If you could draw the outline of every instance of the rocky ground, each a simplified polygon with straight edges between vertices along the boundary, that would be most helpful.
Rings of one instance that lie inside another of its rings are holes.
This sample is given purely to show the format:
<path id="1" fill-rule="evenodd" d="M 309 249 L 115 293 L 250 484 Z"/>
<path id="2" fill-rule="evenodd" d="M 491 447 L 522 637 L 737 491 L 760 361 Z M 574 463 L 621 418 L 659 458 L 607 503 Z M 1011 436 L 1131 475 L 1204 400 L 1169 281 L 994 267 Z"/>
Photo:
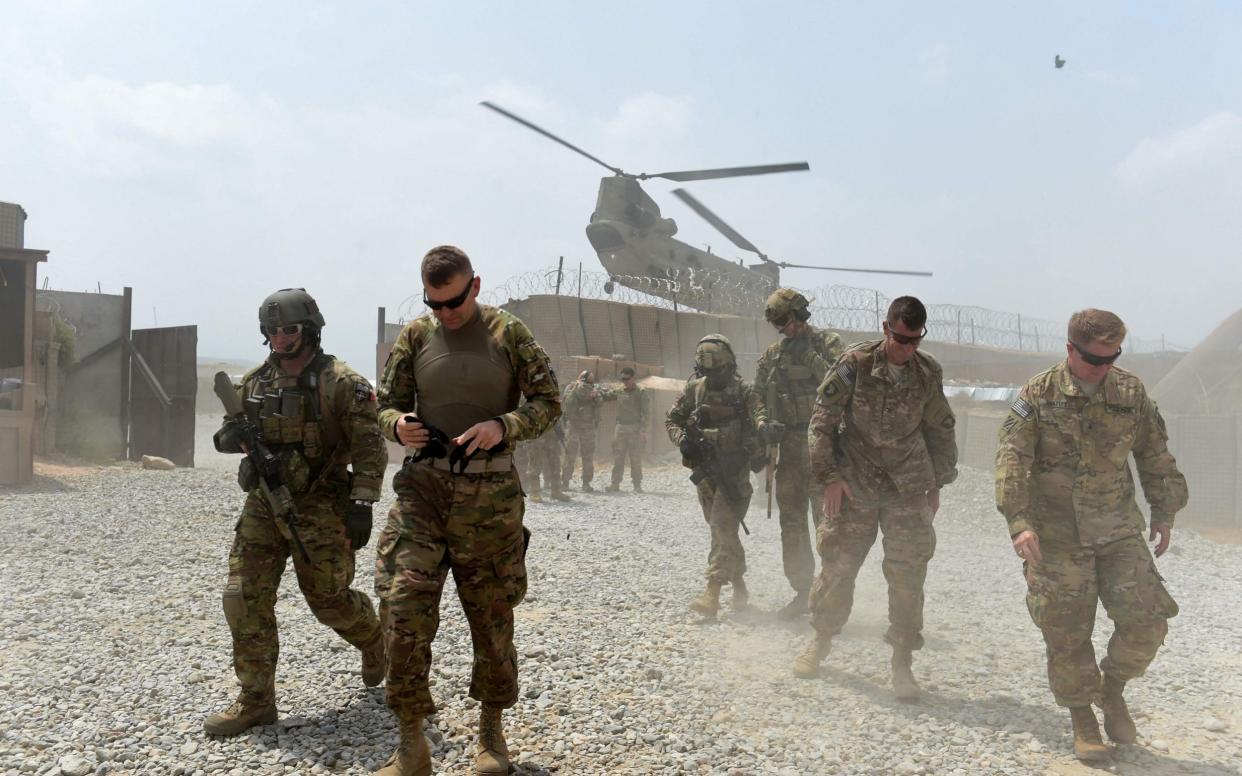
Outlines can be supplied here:
<path id="1" fill-rule="evenodd" d="M 897 703 L 888 691 L 884 582 L 874 556 L 861 573 L 854 616 L 817 681 L 794 680 L 789 665 L 811 633 L 806 622 L 783 623 L 771 615 L 790 595 L 780 570 L 778 524 L 765 520 L 761 492 L 754 498 L 747 541 L 753 609 L 702 625 L 685 608 L 701 586 L 708 535 L 682 470 L 667 467 L 648 474 L 646 494 L 575 494 L 573 503 L 528 506 L 530 593 L 517 613 L 523 699 L 506 718 L 519 774 L 1006 774 L 1086 772 L 1071 759 L 1068 715 L 1054 706 L 1046 686 L 1041 642 L 1025 611 L 1019 568 L 993 506 L 990 475 L 969 469 L 945 494 L 927 592 L 927 647 L 916 657 L 916 672 L 929 692 L 917 706 Z M 231 477 L 233 462 L 201 451 L 200 468 L 172 471 L 44 466 L 33 486 L 0 495 L 0 774 L 368 774 L 394 747 L 395 731 L 380 690 L 362 686 L 356 653 L 313 619 L 288 577 L 278 605 L 282 645 L 279 679 L 280 722 L 231 740 L 203 735 L 201 718 L 231 702 L 236 690 L 219 598 L 233 523 L 242 499 Z M 1242 547 L 1218 544 L 1181 529 L 1160 568 L 1182 610 L 1152 671 L 1129 692 L 1142 734 L 1141 745 L 1123 748 L 1110 771 L 1126 774 L 1238 774 L 1242 752 Z M 466 697 L 471 658 L 466 623 L 450 590 L 435 651 L 434 693 L 444 707 L 429 728 L 439 773 L 469 774 L 477 706 Z M 357 588 L 371 591 L 373 545 L 359 553 Z M 1101 611 L 1098 650 L 1111 630 Z"/>

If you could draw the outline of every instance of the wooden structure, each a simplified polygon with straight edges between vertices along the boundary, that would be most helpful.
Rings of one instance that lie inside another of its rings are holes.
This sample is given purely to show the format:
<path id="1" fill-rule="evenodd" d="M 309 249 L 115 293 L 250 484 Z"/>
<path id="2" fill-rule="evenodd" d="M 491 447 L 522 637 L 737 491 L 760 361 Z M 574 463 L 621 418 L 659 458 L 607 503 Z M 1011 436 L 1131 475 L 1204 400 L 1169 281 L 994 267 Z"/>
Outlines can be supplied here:
<path id="1" fill-rule="evenodd" d="M 33 478 L 33 436 L 35 413 L 35 392 L 32 383 L 35 374 L 33 345 L 36 279 L 38 263 L 47 260 L 48 251 L 26 249 L 18 247 L 0 247 L 0 486 L 26 483 Z"/>

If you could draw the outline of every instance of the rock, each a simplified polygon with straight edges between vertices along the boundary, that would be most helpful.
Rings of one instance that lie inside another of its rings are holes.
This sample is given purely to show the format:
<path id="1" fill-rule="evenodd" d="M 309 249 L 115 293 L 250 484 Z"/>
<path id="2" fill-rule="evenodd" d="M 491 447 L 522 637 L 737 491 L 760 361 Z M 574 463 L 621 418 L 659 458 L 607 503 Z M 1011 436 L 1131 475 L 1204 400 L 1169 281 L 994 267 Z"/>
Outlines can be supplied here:
<path id="1" fill-rule="evenodd" d="M 1203 725 L 1204 729 L 1210 732 L 1225 732 L 1228 728 L 1228 724 L 1224 721 L 1216 717 L 1209 717 L 1204 720 Z"/>
<path id="2" fill-rule="evenodd" d="M 148 469 L 166 471 L 173 470 L 177 468 L 175 463 L 166 458 L 156 456 L 144 455 L 141 458 L 141 468 Z"/>
<path id="3" fill-rule="evenodd" d="M 77 755 L 72 754 L 68 754 L 61 757 L 58 761 L 58 767 L 63 776 L 87 776 L 94 771 L 94 765 L 89 761 Z"/>
<path id="4" fill-rule="evenodd" d="M 198 748 L 198 742 L 191 740 L 183 743 L 179 750 L 180 755 L 184 757 L 188 757 L 194 754 Z"/>
<path id="5" fill-rule="evenodd" d="M 1158 751 L 1165 752 L 1169 751 L 1169 743 L 1162 739 L 1155 739 L 1150 742 L 1150 747 Z"/>

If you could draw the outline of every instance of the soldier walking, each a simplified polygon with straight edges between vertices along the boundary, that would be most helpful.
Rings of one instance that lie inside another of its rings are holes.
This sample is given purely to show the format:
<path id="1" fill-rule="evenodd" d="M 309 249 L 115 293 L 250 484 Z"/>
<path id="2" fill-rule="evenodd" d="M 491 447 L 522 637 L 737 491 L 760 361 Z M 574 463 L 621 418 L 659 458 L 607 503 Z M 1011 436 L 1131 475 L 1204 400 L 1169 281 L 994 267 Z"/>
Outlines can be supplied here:
<path id="1" fill-rule="evenodd" d="M 692 470 L 691 480 L 696 484 L 698 499 L 711 536 L 705 591 L 689 605 L 692 610 L 708 619 L 715 619 L 719 608 L 719 596 L 724 584 L 732 584 L 732 609 L 744 609 L 748 604 L 748 591 L 744 581 L 745 552 L 738 534 L 753 495 L 748 472 L 763 466 L 763 448 L 759 436 L 767 419 L 757 393 L 737 375 L 736 359 L 728 340 L 721 334 L 709 334 L 698 342 L 695 358 L 697 376 L 688 381 L 681 396 L 669 411 L 665 423 L 670 440 L 681 449 L 684 465 Z"/>
<path id="2" fill-rule="evenodd" d="M 362 678 L 367 686 L 377 686 L 384 679 L 384 642 L 376 613 L 367 595 L 350 588 L 355 573 L 355 552 L 367 544 L 372 528 L 372 505 L 378 499 L 388 456 L 377 425 L 375 393 L 367 380 L 321 348 L 321 332 L 326 323 L 314 299 L 302 289 L 283 289 L 268 296 L 259 309 L 260 330 L 271 352 L 265 362 L 245 375 L 236 389 L 249 418 L 278 459 L 280 476 L 295 501 L 294 528 L 309 559 L 299 551 L 291 554 L 299 587 L 314 616 L 362 652 Z M 228 709 L 205 718 L 204 731 L 214 735 L 236 735 L 254 726 L 276 722 L 275 673 L 278 654 L 277 623 L 274 610 L 279 585 L 291 550 L 292 534 L 261 490 L 258 471 L 249 459 L 243 459 L 238 480 L 247 495 L 229 556 L 229 572 L 222 605 L 232 635 L 234 668 L 242 689 L 239 697 Z M 239 418 L 227 418 L 213 439 L 218 452 L 243 453 Z"/>
<path id="3" fill-rule="evenodd" d="M 619 374 L 623 388 L 617 395 L 618 404 L 616 425 L 612 447 L 614 460 L 611 475 L 611 484 L 605 489 L 610 492 L 619 492 L 627 459 L 630 465 L 634 492 L 642 492 L 642 459 L 645 451 L 647 431 L 650 415 L 650 398 L 645 390 L 636 384 L 634 368 L 624 367 Z"/>
<path id="4" fill-rule="evenodd" d="M 422 260 L 421 273 L 428 312 L 408 324 L 398 337 L 381 379 L 379 424 L 384 434 L 413 451 L 393 480 L 397 498 L 377 546 L 376 585 L 389 656 L 386 679 L 387 701 L 399 723 L 400 745 L 378 776 L 424 776 L 431 771 L 430 749 L 422 730 L 424 718 L 436 709 L 429 690 L 431 646 L 438 628 L 440 597 L 450 569 L 472 634 L 474 658 L 469 695 L 481 703 L 475 773 L 506 774 L 510 764 L 501 722 L 502 710 L 516 703 L 518 692 L 513 610 L 525 596 L 527 582 L 525 555 L 529 534 L 523 526 L 524 505 L 510 450 L 517 442 L 538 438 L 560 417 L 560 393 L 547 356 L 523 322 L 505 311 L 478 303 L 480 283 L 465 252 L 450 245 L 432 249 Z"/>
<path id="5" fill-rule="evenodd" d="M 889 592 L 889 628 L 884 638 L 892 647 L 892 679 L 895 695 L 902 700 L 916 700 L 921 691 L 912 673 L 912 652 L 923 647 L 923 588 L 928 564 L 936 549 L 933 519 L 940 505 L 939 490 L 956 478 L 955 419 L 943 391 L 941 365 L 917 349 L 926 333 L 927 310 L 917 298 L 906 296 L 895 298 L 888 309 L 882 340 L 855 344 L 837 361 L 820 388 L 811 423 L 811 456 L 814 478 L 823 489 L 824 515 L 817 538 L 823 566 L 810 594 L 811 621 L 817 636 L 794 662 L 795 676 L 812 678 L 849 617 L 856 576 L 880 530 L 883 534 L 883 569 Z"/>
<path id="6" fill-rule="evenodd" d="M 764 317 L 783 337 L 768 347 L 758 361 L 754 388 L 764 403 L 775 437 L 767 443 L 779 445 L 778 462 L 775 471 L 775 494 L 779 512 L 784 573 L 796 596 L 777 613 L 783 619 L 792 619 L 806 613 L 815 567 L 808 523 L 808 504 L 815 527 L 821 523 L 823 514 L 820 494 L 812 486 L 808 429 L 818 389 L 828 370 L 845 350 L 837 333 L 818 329 L 810 324 L 809 300 L 794 289 L 781 288 L 768 297 Z"/>
<path id="7" fill-rule="evenodd" d="M 1188 503 L 1187 484 L 1167 446 L 1167 434 L 1163 418 L 1138 377 L 1115 366 L 1126 332 L 1123 322 L 1112 312 L 1088 308 L 1073 315 L 1068 323 L 1067 359 L 1027 381 L 1002 426 L 996 462 L 996 504 L 1006 518 L 1015 551 L 1023 562 L 1029 612 L 1046 643 L 1048 680 L 1057 705 L 1070 709 L 1076 757 L 1087 761 L 1108 759 L 1112 752 L 1102 741 L 1092 702 L 1103 709 L 1105 730 L 1114 742 L 1132 744 L 1138 735 L 1122 694 L 1127 681 L 1143 675 L 1167 635 L 1167 622 L 1179 609 L 1165 588 L 1142 536 L 1145 521 L 1137 506 L 1128 462 L 1132 456 L 1151 512 L 1149 539 L 1156 541 L 1156 558 L 1169 548 L 1175 514 Z M 1115 625 L 1106 655 L 1097 668 L 1092 640 L 1098 598 Z"/>
<path id="8" fill-rule="evenodd" d="M 600 421 L 600 410 L 604 401 L 617 399 L 616 391 L 596 386 L 593 372 L 586 370 L 581 373 L 576 381 L 566 387 L 562 399 L 565 421 L 567 425 L 565 458 L 562 474 L 562 488 L 568 489 L 574 470 L 576 459 L 581 455 L 582 465 L 582 491 L 593 492 L 594 461 L 597 433 Z"/>

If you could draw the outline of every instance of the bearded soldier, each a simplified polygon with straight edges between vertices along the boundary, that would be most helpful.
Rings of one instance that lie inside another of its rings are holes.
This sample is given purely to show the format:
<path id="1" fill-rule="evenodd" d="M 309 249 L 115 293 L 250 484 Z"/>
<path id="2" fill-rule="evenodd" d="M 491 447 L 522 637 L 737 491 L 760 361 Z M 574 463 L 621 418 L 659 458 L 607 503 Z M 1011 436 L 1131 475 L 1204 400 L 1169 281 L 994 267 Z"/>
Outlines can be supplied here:
<path id="1" fill-rule="evenodd" d="M 600 410 L 604 402 L 616 400 L 618 392 L 596 385 L 593 372 L 586 370 L 581 373 L 576 381 L 566 387 L 562 399 L 565 421 L 567 425 L 565 458 L 562 474 L 562 487 L 568 489 L 576 460 L 580 454 L 582 462 L 582 490 L 589 493 L 594 490 L 591 484 L 594 474 L 594 459 L 597 433 L 600 421 Z"/>
<path id="2" fill-rule="evenodd" d="M 399 722 L 400 745 L 379 775 L 385 776 L 425 776 L 431 769 L 430 751 L 422 730 L 423 720 L 436 709 L 429 690 L 432 642 L 438 628 L 441 593 L 450 569 L 472 634 L 474 657 L 469 695 L 481 703 L 475 770 L 479 774 L 506 774 L 510 763 L 501 723 L 502 710 L 516 703 L 518 692 L 513 610 L 526 593 L 524 502 L 509 450 L 518 442 L 538 438 L 560 417 L 560 393 L 547 356 L 524 323 L 506 311 L 477 303 L 480 283 L 466 254 L 454 246 L 439 246 L 422 258 L 421 273 L 428 312 L 408 324 L 397 338 L 380 384 L 380 425 L 385 435 L 412 450 L 393 482 L 398 497 L 376 549 L 376 584 L 390 657 L 386 679 L 387 702 Z"/>
<path id="3" fill-rule="evenodd" d="M 247 373 L 236 388 L 247 414 L 279 461 L 280 478 L 294 498 L 293 528 L 306 553 L 292 552 L 298 585 L 316 618 L 362 652 L 362 677 L 367 686 L 377 686 L 384 678 L 384 642 L 375 611 L 367 595 L 350 588 L 355 569 L 355 552 L 367 544 L 372 529 L 372 505 L 378 498 L 388 456 L 377 424 L 375 395 L 368 381 L 319 347 L 325 321 L 314 299 L 302 289 L 283 289 L 267 297 L 259 309 L 260 330 L 271 352 L 265 363 Z M 242 691 L 231 707 L 204 720 L 204 730 L 213 735 L 236 735 L 255 725 L 275 723 L 275 672 L 278 653 L 277 624 L 274 611 L 278 587 L 294 540 L 291 530 L 276 515 L 260 487 L 258 472 L 248 457 L 242 463 L 238 481 L 248 495 L 235 530 L 222 606 L 233 637 L 234 666 Z M 239 419 L 229 417 L 213 439 L 218 452 L 243 453 Z"/>
<path id="4" fill-rule="evenodd" d="M 687 382 L 682 394 L 668 413 L 665 424 L 670 440 L 681 449 L 684 465 L 692 470 L 691 475 L 711 537 L 705 591 L 689 605 L 692 610 L 708 619 L 715 619 L 719 608 L 719 594 L 725 584 L 732 584 L 732 606 L 736 611 L 747 607 L 748 591 L 743 578 L 746 570 L 745 553 L 738 534 L 753 495 L 748 473 L 763 466 L 764 458 L 760 434 L 767 419 L 757 393 L 737 375 L 735 356 L 728 340 L 722 334 L 709 334 L 699 341 L 695 354 L 696 376 Z"/>
<path id="5" fill-rule="evenodd" d="M 1105 731 L 1115 743 L 1135 743 L 1137 732 L 1122 695 L 1127 681 L 1142 676 L 1168 632 L 1167 620 L 1179 611 L 1163 584 L 1142 536 L 1144 519 L 1136 504 L 1129 462 L 1132 457 L 1151 510 L 1150 539 L 1157 540 L 1156 558 L 1169 548 L 1175 514 L 1188 503 L 1187 484 L 1168 448 L 1164 419 L 1137 376 L 1114 366 L 1127 329 L 1112 312 L 1088 308 L 1073 315 L 1068 324 L 1067 360 L 1032 378 L 1022 389 L 1001 429 L 996 464 L 996 497 L 999 510 L 1005 515 L 1015 551 L 1023 560 L 1028 609 L 1046 644 L 1048 681 L 1057 704 L 1070 709 L 1076 757 L 1083 760 L 1106 760 L 1112 753 L 1103 743 L 1091 703 L 1097 702 L 1103 710 Z M 1097 669 L 1092 640 L 1098 598 L 1115 625 L 1107 653 Z"/>
<path id="6" fill-rule="evenodd" d="M 838 360 L 820 388 L 812 420 L 811 468 L 823 492 L 825 514 L 817 536 L 823 566 L 810 595 L 811 621 L 817 637 L 793 663 L 797 677 L 814 677 L 833 640 L 845 625 L 852 606 L 855 578 L 879 532 L 883 530 L 883 571 L 888 584 L 890 626 L 884 638 L 892 647 L 892 679 L 895 695 L 902 700 L 915 700 L 921 692 L 912 672 L 912 652 L 922 647 L 924 587 L 927 567 L 936 546 L 932 522 L 940 503 L 940 488 L 956 479 L 955 419 L 943 391 L 941 366 L 930 356 L 917 350 L 926 333 L 927 310 L 917 298 L 905 296 L 892 300 L 883 326 L 884 340 L 856 344 Z"/>
<path id="7" fill-rule="evenodd" d="M 833 332 L 817 329 L 810 324 L 809 300 L 794 289 L 780 288 L 768 297 L 764 318 L 781 333 L 782 339 L 767 348 L 758 361 L 754 387 L 764 402 L 774 436 L 768 443 L 779 445 L 779 461 L 775 470 L 775 494 L 779 509 L 783 564 L 786 577 L 796 595 L 778 614 L 788 620 L 805 613 L 815 568 L 808 524 L 808 504 L 816 527 L 822 520 L 822 502 L 812 483 L 809 452 L 808 427 L 818 389 L 828 370 L 844 350 L 839 336 Z"/>

